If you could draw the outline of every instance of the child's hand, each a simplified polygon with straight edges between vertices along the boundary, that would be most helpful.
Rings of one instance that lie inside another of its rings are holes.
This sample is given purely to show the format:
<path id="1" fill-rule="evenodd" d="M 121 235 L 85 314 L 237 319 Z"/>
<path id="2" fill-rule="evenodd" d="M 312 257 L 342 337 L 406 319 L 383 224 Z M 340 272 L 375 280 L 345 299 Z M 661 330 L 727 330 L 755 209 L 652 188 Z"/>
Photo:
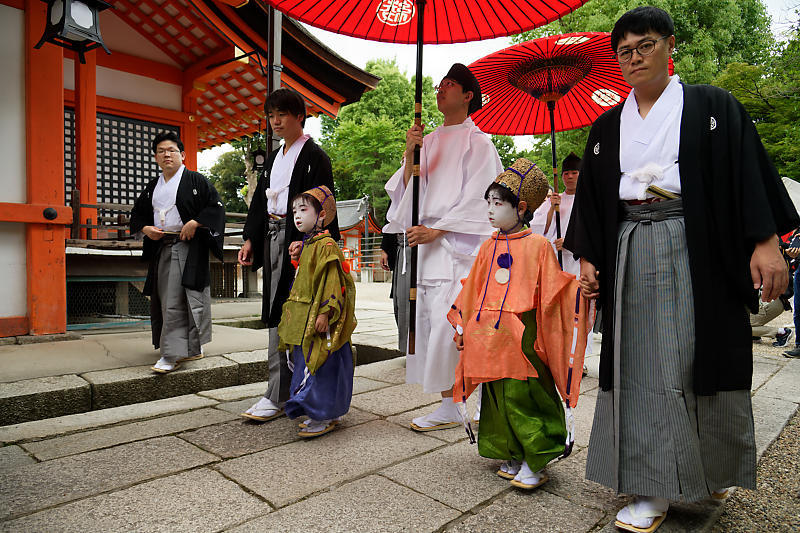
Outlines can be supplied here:
<path id="1" fill-rule="evenodd" d="M 324 313 L 317 316 L 315 323 L 315 329 L 319 334 L 323 334 L 327 332 L 329 328 L 329 321 L 328 314 Z"/>
<path id="2" fill-rule="evenodd" d="M 463 351 L 464 347 L 463 339 L 463 335 L 461 334 L 456 333 L 454 339 L 458 351 Z"/>

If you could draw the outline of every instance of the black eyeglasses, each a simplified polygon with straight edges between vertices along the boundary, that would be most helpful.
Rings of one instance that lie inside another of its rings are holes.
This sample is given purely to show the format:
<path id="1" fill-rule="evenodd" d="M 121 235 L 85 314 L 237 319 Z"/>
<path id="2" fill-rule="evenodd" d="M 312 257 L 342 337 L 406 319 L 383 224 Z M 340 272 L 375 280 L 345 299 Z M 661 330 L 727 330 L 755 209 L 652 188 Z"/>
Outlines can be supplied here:
<path id="1" fill-rule="evenodd" d="M 669 37 L 669 35 L 665 35 L 658 39 L 646 39 L 639 43 L 636 47 L 623 49 L 618 51 L 614 54 L 619 64 L 627 64 L 632 58 L 634 49 L 642 57 L 651 55 L 654 52 L 657 42 Z"/>

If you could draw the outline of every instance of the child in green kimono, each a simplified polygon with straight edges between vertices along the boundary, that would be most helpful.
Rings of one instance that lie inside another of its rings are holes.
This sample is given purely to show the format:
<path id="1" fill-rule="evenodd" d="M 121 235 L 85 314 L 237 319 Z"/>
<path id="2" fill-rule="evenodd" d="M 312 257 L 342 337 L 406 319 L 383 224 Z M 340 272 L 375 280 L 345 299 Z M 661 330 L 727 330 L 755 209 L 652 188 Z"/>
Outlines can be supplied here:
<path id="1" fill-rule="evenodd" d="M 353 375 L 353 357 L 349 340 L 356 324 L 354 311 L 355 299 L 355 287 L 339 247 L 324 228 L 334 220 L 336 213 L 335 198 L 326 186 L 318 186 L 299 195 L 292 201 L 294 223 L 304 236 L 300 249 L 296 275 L 289 296 L 282 309 L 282 317 L 278 328 L 282 349 L 286 349 L 292 374 L 289 399 L 285 406 L 286 415 L 293 419 L 303 415 L 309 418 L 301 426 L 300 437 L 315 437 L 332 431 L 342 416 L 348 411 L 352 395 Z"/>

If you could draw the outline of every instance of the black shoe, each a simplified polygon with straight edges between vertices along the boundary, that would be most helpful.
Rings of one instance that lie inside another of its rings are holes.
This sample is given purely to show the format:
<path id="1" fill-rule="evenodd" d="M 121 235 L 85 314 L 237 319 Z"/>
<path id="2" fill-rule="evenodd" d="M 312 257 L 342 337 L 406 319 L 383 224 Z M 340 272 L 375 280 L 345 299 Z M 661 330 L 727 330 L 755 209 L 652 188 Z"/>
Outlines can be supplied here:
<path id="1" fill-rule="evenodd" d="M 752 339 L 753 342 L 759 342 L 761 341 L 761 337 L 759 336 L 753 336 Z"/>
<path id="2" fill-rule="evenodd" d="M 783 353 L 784 357 L 791 358 L 800 358 L 800 346 L 799 346 L 794 349 Z"/>
<path id="3" fill-rule="evenodd" d="M 777 333 L 775 337 L 776 341 L 771 344 L 775 347 L 781 347 L 786 345 L 787 341 L 791 338 L 792 334 L 791 328 L 784 328 L 784 334 Z"/>

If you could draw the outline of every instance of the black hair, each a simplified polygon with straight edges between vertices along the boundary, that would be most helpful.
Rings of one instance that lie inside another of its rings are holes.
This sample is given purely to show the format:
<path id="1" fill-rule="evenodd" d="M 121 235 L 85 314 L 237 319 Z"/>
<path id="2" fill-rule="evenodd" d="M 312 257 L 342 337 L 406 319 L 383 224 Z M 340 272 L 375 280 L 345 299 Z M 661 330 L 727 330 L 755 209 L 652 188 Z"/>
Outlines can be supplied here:
<path id="1" fill-rule="evenodd" d="M 181 152 L 184 152 L 184 145 L 181 140 L 179 136 L 174 132 L 170 131 L 162 131 L 155 136 L 152 142 L 152 147 L 153 153 L 157 153 L 157 148 L 159 144 L 165 141 L 171 141 L 177 144 L 178 147 Z"/>
<path id="2" fill-rule="evenodd" d="M 270 111 L 280 111 L 287 112 L 295 116 L 302 115 L 301 126 L 305 126 L 306 110 L 305 101 L 299 93 L 293 90 L 285 88 L 281 88 L 272 92 L 267 98 L 265 104 L 265 111 L 268 115 Z"/>
<path id="3" fill-rule="evenodd" d="M 306 200 L 315 210 L 318 215 L 323 209 L 318 199 L 310 194 L 306 193 L 300 193 L 293 197 L 289 205 L 293 205 L 297 200 L 302 199 Z"/>
<path id="4" fill-rule="evenodd" d="M 674 35 L 674 24 L 672 19 L 668 13 L 662 9 L 651 6 L 641 6 L 628 11 L 617 20 L 611 33 L 610 39 L 612 51 L 616 52 L 618 43 L 627 33 L 631 33 L 641 35 L 646 33 L 651 30 L 663 36 Z"/>
<path id="5" fill-rule="evenodd" d="M 515 210 L 519 204 L 519 200 L 515 193 L 514 193 L 507 187 L 494 181 L 487 189 L 485 193 L 484 198 L 488 200 L 488 197 L 491 192 L 496 192 L 502 201 L 510 203 Z M 530 206 L 528 206 L 525 212 L 522 216 L 522 220 L 526 225 L 532 220 L 533 216 Z"/>

